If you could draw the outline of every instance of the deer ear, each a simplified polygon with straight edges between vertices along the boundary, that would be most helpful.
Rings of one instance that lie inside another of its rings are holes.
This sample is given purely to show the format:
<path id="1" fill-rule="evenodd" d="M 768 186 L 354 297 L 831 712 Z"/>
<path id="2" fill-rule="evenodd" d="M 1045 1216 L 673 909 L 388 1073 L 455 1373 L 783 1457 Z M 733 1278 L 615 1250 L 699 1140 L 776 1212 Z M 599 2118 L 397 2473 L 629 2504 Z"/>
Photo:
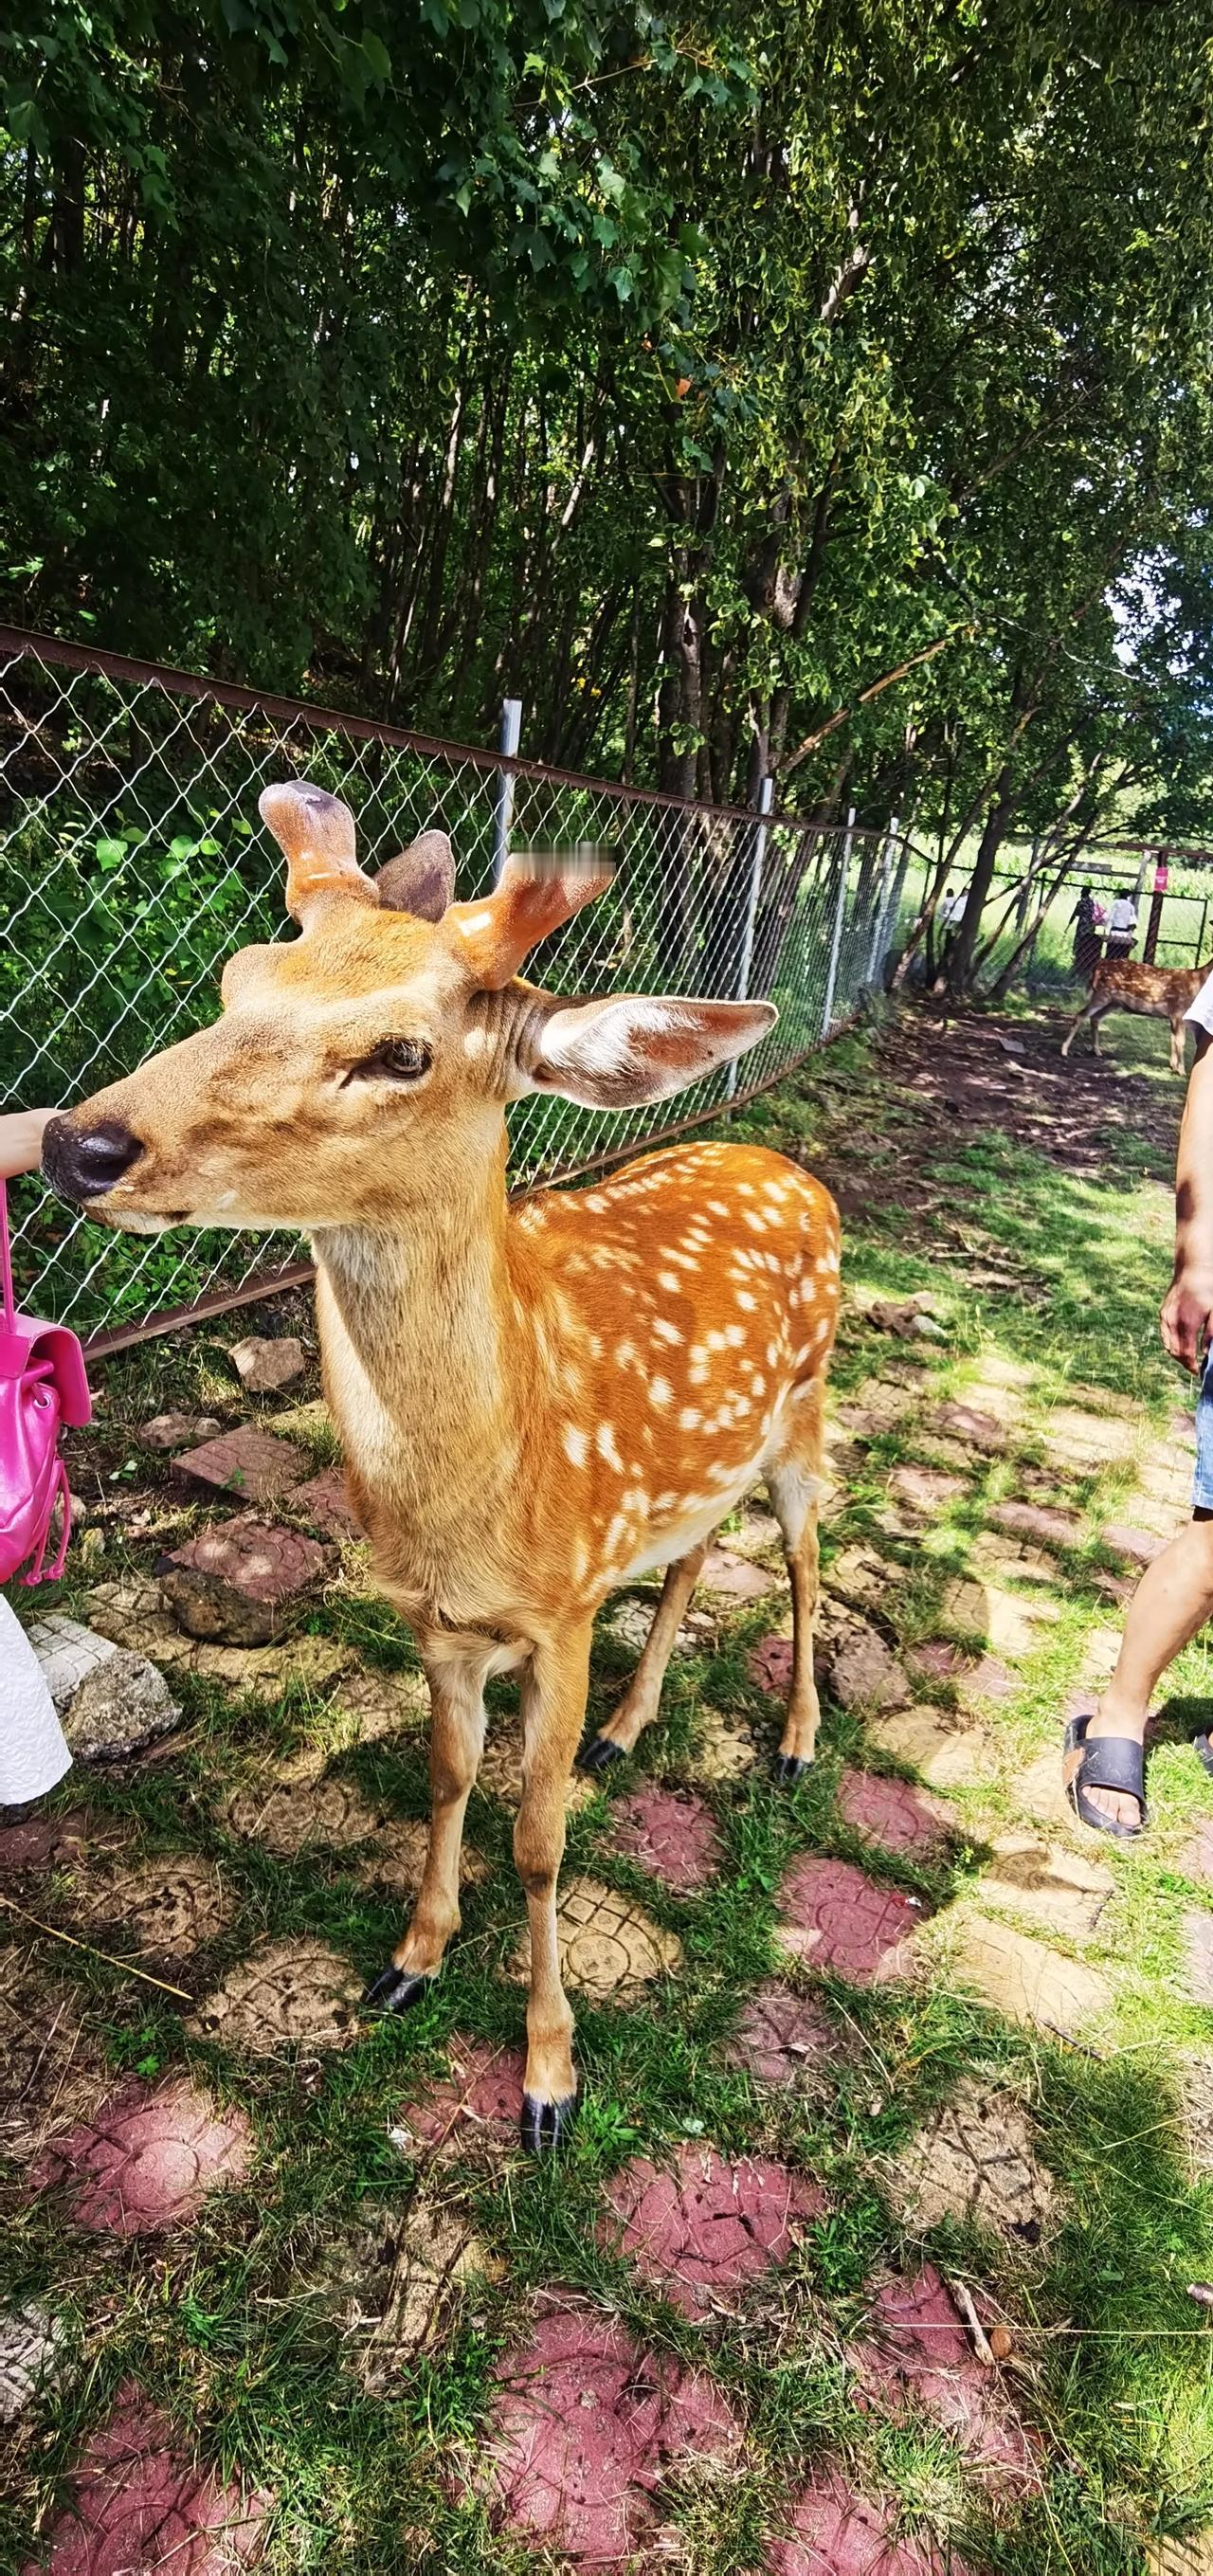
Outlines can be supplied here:
<path id="1" fill-rule="evenodd" d="M 496 889 L 482 900 L 451 905 L 445 923 L 479 987 L 500 991 L 513 977 L 532 948 L 611 884 L 615 866 L 609 852 L 597 845 L 584 844 L 572 851 L 559 853 L 520 852 L 508 859 Z"/>
<path id="2" fill-rule="evenodd" d="M 650 1103 L 677 1092 L 757 1044 L 774 1025 L 779 1013 L 771 1003 L 711 1001 L 660 996 L 628 996 L 566 1006 L 548 996 L 550 1010 L 532 1031 L 521 1070 L 526 1088 L 557 1092 L 585 1107 L 620 1109 Z"/>
<path id="3" fill-rule="evenodd" d="M 377 900 L 374 888 L 358 866 L 355 853 L 355 822 L 349 807 L 323 789 L 304 781 L 268 786 L 259 797 L 259 814 L 285 853 L 288 864 L 286 902 L 289 912 L 306 930 L 321 907 L 336 899 L 351 899 L 373 905 Z"/>
<path id="4" fill-rule="evenodd" d="M 449 837 L 439 829 L 428 829 L 376 872 L 374 883 L 379 902 L 385 908 L 407 912 L 414 917 L 436 923 L 442 920 L 453 898 L 455 866 Z"/>

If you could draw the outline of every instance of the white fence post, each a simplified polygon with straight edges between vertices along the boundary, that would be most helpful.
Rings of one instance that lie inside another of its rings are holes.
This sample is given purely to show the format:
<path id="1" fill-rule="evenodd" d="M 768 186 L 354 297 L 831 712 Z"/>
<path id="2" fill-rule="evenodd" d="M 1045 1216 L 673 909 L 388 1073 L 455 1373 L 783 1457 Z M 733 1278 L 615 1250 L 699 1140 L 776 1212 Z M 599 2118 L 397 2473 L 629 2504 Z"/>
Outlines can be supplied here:
<path id="1" fill-rule="evenodd" d="M 748 997 L 759 899 L 768 838 L 767 818 L 772 810 L 774 794 L 774 778 L 766 775 L 760 782 L 758 798 L 758 820 L 753 829 L 753 848 L 736 997 L 742 1001 Z M 738 1072 L 737 1058 L 733 1058 L 728 1068 L 725 1097 L 731 1099 L 736 1091 Z"/>
<path id="2" fill-rule="evenodd" d="M 837 981 L 847 897 L 849 886 L 849 874 L 856 808 L 850 807 L 848 814 L 840 866 L 838 894 L 833 925 L 825 991 L 823 999 L 821 1036 L 828 1035 L 832 1017 Z"/>
<path id="3" fill-rule="evenodd" d="M 498 774 L 498 786 L 494 838 L 494 881 L 499 881 L 508 853 L 514 798 L 514 778 L 510 772 L 502 770 Z M 517 698 L 505 698 L 502 704 L 499 750 L 506 757 L 516 757 L 519 748 L 522 704 Z"/>

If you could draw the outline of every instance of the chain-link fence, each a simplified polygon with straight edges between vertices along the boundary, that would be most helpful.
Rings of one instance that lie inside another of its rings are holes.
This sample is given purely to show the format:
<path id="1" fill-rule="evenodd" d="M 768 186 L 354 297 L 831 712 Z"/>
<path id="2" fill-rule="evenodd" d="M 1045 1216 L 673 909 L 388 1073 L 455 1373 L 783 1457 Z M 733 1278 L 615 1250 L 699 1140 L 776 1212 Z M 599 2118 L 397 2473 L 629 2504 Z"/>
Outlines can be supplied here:
<path id="1" fill-rule="evenodd" d="M 0 1093 L 6 1107 L 72 1103 L 214 1016 L 219 967 L 237 946 L 287 935 L 279 853 L 256 816 L 260 788 L 283 777 L 308 776 L 342 796 L 357 814 L 362 861 L 376 866 L 429 824 L 450 833 L 463 895 L 487 889 L 504 849 L 608 842 L 618 858 L 613 888 L 548 942 L 534 969 L 552 989 L 585 992 L 672 990 L 719 997 L 767 995 L 779 1004 L 778 1024 L 755 1052 L 656 1110 L 606 1114 L 539 1097 L 512 1109 L 512 1180 L 518 1187 L 596 1167 L 770 1085 L 852 1015 L 865 989 L 877 984 L 896 926 L 911 855 L 904 840 L 770 814 L 694 806 L 407 733 L 361 719 L 0 628 L 0 872 L 7 938 L 0 968 Z M 24 1302 L 84 1330 L 123 1328 L 182 1304 L 229 1302 L 306 1250 L 292 1236 L 174 1232 L 160 1239 L 113 1235 L 87 1223 L 29 1181 L 12 1193 L 17 1271 Z"/>

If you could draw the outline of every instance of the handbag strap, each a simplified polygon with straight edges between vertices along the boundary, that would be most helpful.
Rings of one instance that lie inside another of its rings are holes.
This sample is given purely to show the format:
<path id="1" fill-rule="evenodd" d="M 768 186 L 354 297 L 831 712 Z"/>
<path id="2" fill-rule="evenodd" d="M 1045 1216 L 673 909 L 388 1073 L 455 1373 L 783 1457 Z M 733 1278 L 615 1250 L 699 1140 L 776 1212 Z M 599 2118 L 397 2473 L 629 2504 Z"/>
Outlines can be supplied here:
<path id="1" fill-rule="evenodd" d="M 5 1181 L 0 1177 L 0 1285 L 3 1297 L 3 1324 L 10 1332 L 15 1328 L 16 1314 L 12 1275 Z"/>

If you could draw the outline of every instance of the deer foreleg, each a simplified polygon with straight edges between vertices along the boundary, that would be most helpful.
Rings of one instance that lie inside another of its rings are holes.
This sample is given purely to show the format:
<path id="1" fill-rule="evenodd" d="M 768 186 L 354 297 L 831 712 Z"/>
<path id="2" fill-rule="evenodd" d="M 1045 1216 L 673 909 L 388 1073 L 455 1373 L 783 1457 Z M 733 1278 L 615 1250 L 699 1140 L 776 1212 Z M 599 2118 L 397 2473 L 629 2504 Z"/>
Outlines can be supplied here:
<path id="1" fill-rule="evenodd" d="M 537 2152 L 555 2147 L 573 2114 L 576 2091 L 571 2045 L 573 2020 L 561 1979 L 556 1917 L 557 1879 L 564 1848 L 566 1788 L 583 1725 L 588 1686 L 591 1627 L 588 1623 L 536 1647 L 522 1686 L 523 1788 L 514 1834 L 515 1863 L 527 1900 L 530 1942 L 530 1974 L 522 2136 L 525 2147 Z"/>
<path id="2" fill-rule="evenodd" d="M 394 1952 L 391 1964 L 368 1987 L 366 2000 L 382 2010 L 400 2014 L 422 1998 L 440 1968 L 447 1943 L 460 1924 L 459 1871 L 465 1809 L 479 1766 L 485 1727 L 482 1672 L 476 1664 L 446 1662 L 427 1666 L 432 1708 L 430 1751 L 431 1823 L 427 1854 L 417 1899 L 407 1934 Z"/>
<path id="3" fill-rule="evenodd" d="M 819 1506 L 822 1460 L 822 1414 L 820 1385 L 801 1390 L 799 1435 L 796 1453 L 767 1473 L 767 1487 L 782 1532 L 792 1597 L 793 1621 L 792 1675 L 786 1719 L 776 1765 L 776 1776 L 787 1784 L 799 1779 L 813 1762 L 819 1719 L 819 1703 L 814 1671 L 814 1643 L 819 1600 Z"/>
<path id="4" fill-rule="evenodd" d="M 668 1567 L 657 1611 L 627 1692 L 606 1726 L 585 1745 L 578 1757 L 579 1768 L 595 1772 L 632 1751 L 642 1730 L 657 1716 L 662 1684 L 680 1623 L 711 1544 L 710 1537 Z"/>

